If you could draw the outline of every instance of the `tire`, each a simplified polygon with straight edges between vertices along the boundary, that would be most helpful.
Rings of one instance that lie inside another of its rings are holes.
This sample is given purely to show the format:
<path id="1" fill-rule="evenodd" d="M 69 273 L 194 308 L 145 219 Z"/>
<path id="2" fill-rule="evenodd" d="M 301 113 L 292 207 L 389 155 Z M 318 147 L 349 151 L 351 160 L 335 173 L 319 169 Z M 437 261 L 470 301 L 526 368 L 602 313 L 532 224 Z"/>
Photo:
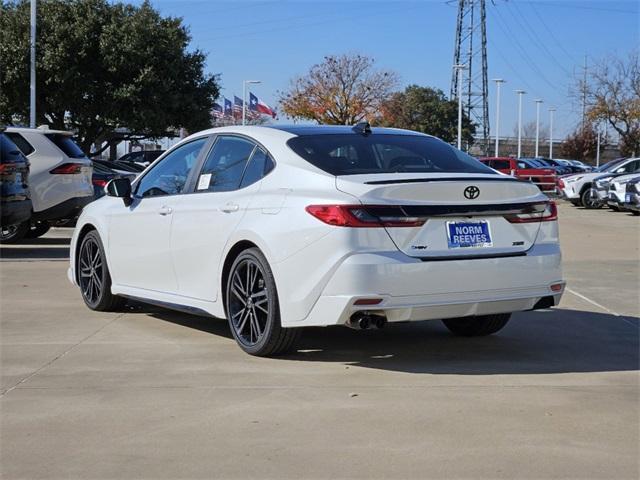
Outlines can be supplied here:
<path id="1" fill-rule="evenodd" d="M 587 209 L 597 209 L 602 208 L 602 203 L 599 202 L 592 199 L 589 187 L 583 190 L 580 198 L 582 206 Z"/>
<path id="2" fill-rule="evenodd" d="M 117 311 L 123 308 L 126 300 L 111 293 L 111 286 L 112 282 L 106 261 L 105 251 L 97 231 L 93 230 L 84 236 L 81 243 L 76 267 L 78 271 L 78 281 L 83 299 L 85 303 L 91 310 L 100 311 Z"/>
<path id="3" fill-rule="evenodd" d="M 454 334 L 458 336 L 472 337 L 479 336 L 486 336 L 497 332 L 503 328 L 508 322 L 511 316 L 510 312 L 505 314 L 498 314 L 479 316 L 457 318 L 442 320 L 446 327 Z"/>
<path id="4" fill-rule="evenodd" d="M 0 244 L 12 244 L 17 243 L 23 239 L 28 231 L 30 227 L 30 222 L 28 221 L 22 223 L 11 225 L 2 226 L 0 229 Z"/>
<path id="5" fill-rule="evenodd" d="M 30 225 L 30 229 L 26 232 L 25 237 L 30 239 L 37 238 L 41 237 L 49 231 L 50 227 L 49 223 L 41 222 L 35 222 Z"/>
<path id="6" fill-rule="evenodd" d="M 292 350 L 300 335 L 301 330 L 297 328 L 282 328 L 281 323 L 278 298 L 274 277 L 266 259 L 260 250 L 256 248 L 250 248 L 242 252 L 233 262 L 227 280 L 225 306 L 230 329 L 235 340 L 243 351 L 254 356 L 273 356 L 285 353 Z"/>

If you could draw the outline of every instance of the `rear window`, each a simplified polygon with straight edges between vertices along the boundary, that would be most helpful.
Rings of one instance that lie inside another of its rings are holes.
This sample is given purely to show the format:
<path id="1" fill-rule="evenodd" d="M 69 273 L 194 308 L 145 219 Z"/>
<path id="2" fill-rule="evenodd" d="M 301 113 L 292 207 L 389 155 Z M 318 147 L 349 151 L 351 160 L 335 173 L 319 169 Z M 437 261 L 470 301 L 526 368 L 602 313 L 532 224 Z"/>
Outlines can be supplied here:
<path id="1" fill-rule="evenodd" d="M 354 134 L 322 134 L 301 136 L 290 139 L 287 143 L 291 149 L 305 160 L 324 171 L 333 175 L 377 174 L 406 172 L 417 173 L 486 173 L 491 174 L 495 172 L 474 158 L 433 137 L 412 135 L 373 134 L 367 136 Z"/>
<path id="2" fill-rule="evenodd" d="M 67 135 L 57 134 L 46 134 L 45 136 L 49 139 L 61 150 L 70 158 L 85 158 L 86 156 L 79 146 L 75 143 L 71 137 Z"/>
<path id="3" fill-rule="evenodd" d="M 36 150 L 34 148 L 21 134 L 14 132 L 6 132 L 6 134 L 26 157 Z"/>

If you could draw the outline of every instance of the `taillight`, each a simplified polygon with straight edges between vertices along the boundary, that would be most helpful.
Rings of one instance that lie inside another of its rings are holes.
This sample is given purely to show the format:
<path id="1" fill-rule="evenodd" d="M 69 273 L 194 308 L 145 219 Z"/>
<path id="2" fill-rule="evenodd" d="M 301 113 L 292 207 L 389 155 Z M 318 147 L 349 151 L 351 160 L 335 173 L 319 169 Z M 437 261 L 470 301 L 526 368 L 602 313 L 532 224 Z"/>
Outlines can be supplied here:
<path id="1" fill-rule="evenodd" d="M 564 188 L 565 186 L 564 181 L 560 178 L 557 179 L 557 184 L 559 188 Z"/>
<path id="2" fill-rule="evenodd" d="M 106 186 L 108 182 L 107 180 L 94 178 L 93 180 L 92 178 L 92 184 L 95 186 L 101 187 L 105 187 Z"/>
<path id="3" fill-rule="evenodd" d="M 306 211 L 321 221 L 330 225 L 336 226 L 362 228 L 389 227 L 416 227 L 424 225 L 425 219 L 406 215 L 402 208 L 397 206 L 371 205 L 311 205 L 306 207 Z"/>
<path id="4" fill-rule="evenodd" d="M 4 164 L 0 164 L 0 174 L 7 174 L 15 172 L 17 166 L 13 163 L 2 163 Z"/>
<path id="5" fill-rule="evenodd" d="M 530 223 L 537 222 L 554 221 L 558 218 L 556 202 L 550 201 L 548 202 L 544 202 L 532 204 L 531 212 L 526 212 L 515 214 L 505 215 L 505 219 L 512 223 Z"/>
<path id="6" fill-rule="evenodd" d="M 86 165 L 79 163 L 65 163 L 53 169 L 48 173 L 55 174 L 78 174 L 82 172 L 82 168 Z"/>

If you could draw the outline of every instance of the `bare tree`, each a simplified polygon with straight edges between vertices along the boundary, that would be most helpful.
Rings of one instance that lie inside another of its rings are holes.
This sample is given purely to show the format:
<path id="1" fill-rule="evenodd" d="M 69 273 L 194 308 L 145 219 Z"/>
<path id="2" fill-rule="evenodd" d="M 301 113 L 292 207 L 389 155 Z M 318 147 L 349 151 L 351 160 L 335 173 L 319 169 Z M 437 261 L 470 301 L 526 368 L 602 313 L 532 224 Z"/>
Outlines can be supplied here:
<path id="1" fill-rule="evenodd" d="M 373 120 L 378 118 L 381 104 L 387 99 L 398 82 L 398 77 L 394 72 L 374 69 L 375 62 L 372 58 L 360 55 L 325 56 L 323 63 L 314 65 L 306 75 L 293 79 L 288 91 L 281 93 L 279 101 L 283 112 L 291 118 L 308 119 L 327 124 L 353 124 L 364 119 Z"/>
<path id="2" fill-rule="evenodd" d="M 598 62 L 590 71 L 587 84 L 580 83 L 580 87 L 586 94 L 588 108 L 586 113 L 588 121 L 604 121 L 615 130 L 620 138 L 620 147 L 622 155 L 629 156 L 640 153 L 640 74 L 639 53 L 637 49 L 624 58 L 611 56 Z"/>

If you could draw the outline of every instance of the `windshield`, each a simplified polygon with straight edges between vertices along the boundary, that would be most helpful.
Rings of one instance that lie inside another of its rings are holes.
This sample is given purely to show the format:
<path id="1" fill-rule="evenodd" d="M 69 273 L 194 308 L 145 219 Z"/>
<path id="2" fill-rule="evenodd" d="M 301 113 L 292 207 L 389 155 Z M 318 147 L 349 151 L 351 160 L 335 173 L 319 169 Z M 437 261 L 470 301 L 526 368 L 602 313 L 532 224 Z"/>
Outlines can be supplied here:
<path id="1" fill-rule="evenodd" d="M 347 134 L 321 134 L 300 136 L 290 139 L 287 143 L 294 152 L 310 163 L 324 171 L 336 176 L 344 175 L 395 173 L 401 172 L 422 173 L 474 173 L 497 174 L 494 170 L 484 165 L 474 158 L 433 137 L 416 135 L 373 134 L 369 135 Z"/>
<path id="2" fill-rule="evenodd" d="M 594 172 L 606 172 L 610 171 L 617 165 L 623 162 L 624 160 L 617 159 L 608 162 L 594 169 Z"/>
<path id="3" fill-rule="evenodd" d="M 70 158 L 85 158 L 86 156 L 80 148 L 73 140 L 70 136 L 61 134 L 46 134 L 46 137 L 50 139 L 56 146 Z"/>

